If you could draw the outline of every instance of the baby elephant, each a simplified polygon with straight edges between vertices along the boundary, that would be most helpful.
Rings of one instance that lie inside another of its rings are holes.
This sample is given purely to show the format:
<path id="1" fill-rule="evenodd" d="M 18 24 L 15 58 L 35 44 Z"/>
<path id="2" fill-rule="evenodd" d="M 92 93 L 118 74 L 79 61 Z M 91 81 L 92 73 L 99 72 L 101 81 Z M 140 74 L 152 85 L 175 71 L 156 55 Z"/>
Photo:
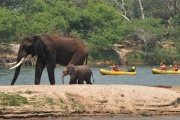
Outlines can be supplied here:
<path id="1" fill-rule="evenodd" d="M 62 82 L 64 85 L 64 76 L 69 75 L 70 75 L 70 79 L 69 84 L 77 84 L 78 81 L 78 84 L 84 84 L 83 80 L 84 81 L 86 81 L 86 84 L 92 84 L 91 81 L 91 75 L 93 79 L 93 84 L 94 82 L 94 80 L 92 70 L 86 65 L 74 65 L 70 64 L 72 65 L 68 65 L 64 70 L 62 73 Z"/>

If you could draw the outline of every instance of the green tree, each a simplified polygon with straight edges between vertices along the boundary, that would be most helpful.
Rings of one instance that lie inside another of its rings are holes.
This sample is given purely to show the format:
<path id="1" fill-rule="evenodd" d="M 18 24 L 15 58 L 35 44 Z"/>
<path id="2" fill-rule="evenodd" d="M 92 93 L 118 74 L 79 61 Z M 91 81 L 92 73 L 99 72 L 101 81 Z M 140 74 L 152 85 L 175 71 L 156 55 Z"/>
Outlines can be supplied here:
<path id="1" fill-rule="evenodd" d="M 19 32 L 17 31 L 18 29 L 19 24 L 21 24 L 23 19 L 22 18 L 16 11 L 12 11 L 5 8 L 0 8 L 0 41 L 4 41 L 8 42 L 14 38 L 14 37 L 18 35 Z"/>

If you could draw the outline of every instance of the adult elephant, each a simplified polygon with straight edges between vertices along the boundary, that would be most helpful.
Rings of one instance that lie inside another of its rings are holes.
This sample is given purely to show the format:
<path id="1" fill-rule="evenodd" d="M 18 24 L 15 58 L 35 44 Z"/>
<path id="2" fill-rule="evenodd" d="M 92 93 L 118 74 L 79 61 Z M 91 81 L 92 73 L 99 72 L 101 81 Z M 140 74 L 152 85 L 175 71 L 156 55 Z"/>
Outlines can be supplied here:
<path id="1" fill-rule="evenodd" d="M 41 35 L 36 35 L 28 37 L 25 37 L 21 43 L 20 46 L 18 53 L 16 62 L 17 64 L 9 69 L 13 69 L 16 68 L 15 72 L 11 85 L 15 85 L 14 84 L 19 74 L 22 64 L 24 60 L 28 55 L 37 56 L 37 59 L 35 71 L 35 85 L 39 85 L 40 83 L 41 76 L 44 68 L 46 67 L 47 69 L 49 80 L 51 85 L 55 85 L 55 78 L 54 71 L 56 64 L 60 64 L 61 65 L 66 66 L 70 64 L 79 65 L 87 64 L 87 56 L 88 58 L 87 50 L 84 45 L 79 39 L 72 37 L 65 37 L 57 35 L 51 34 L 45 34 Z"/>

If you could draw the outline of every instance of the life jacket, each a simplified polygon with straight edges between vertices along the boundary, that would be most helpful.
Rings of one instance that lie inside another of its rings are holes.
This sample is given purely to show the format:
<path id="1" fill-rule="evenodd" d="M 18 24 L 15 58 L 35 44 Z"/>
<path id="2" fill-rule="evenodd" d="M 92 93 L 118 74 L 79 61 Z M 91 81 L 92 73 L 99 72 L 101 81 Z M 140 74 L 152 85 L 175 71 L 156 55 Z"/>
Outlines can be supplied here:
<path id="1" fill-rule="evenodd" d="M 130 70 L 127 71 L 129 72 L 135 72 L 136 68 L 135 66 L 132 66 Z"/>
<path id="2" fill-rule="evenodd" d="M 132 70 L 136 70 L 136 67 L 134 66 L 132 66 Z"/>

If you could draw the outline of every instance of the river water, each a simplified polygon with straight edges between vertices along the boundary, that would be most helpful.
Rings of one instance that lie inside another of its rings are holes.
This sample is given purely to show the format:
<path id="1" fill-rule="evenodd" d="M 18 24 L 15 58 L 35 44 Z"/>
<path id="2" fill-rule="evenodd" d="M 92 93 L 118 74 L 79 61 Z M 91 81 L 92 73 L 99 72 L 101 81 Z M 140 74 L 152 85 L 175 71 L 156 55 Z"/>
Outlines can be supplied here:
<path id="1" fill-rule="evenodd" d="M 100 68 L 110 69 L 107 67 L 92 67 L 94 77 L 95 81 L 95 84 L 105 85 L 112 84 L 118 84 L 135 85 L 139 85 L 150 86 L 159 85 L 176 86 L 180 86 L 180 74 L 168 74 L 164 75 L 158 74 L 152 74 L 151 69 L 157 66 L 137 66 L 137 74 L 135 75 L 124 75 L 114 76 L 102 75 L 98 72 Z M 142 117 L 137 117 L 117 116 L 112 116 L 104 117 L 100 116 L 102 117 L 82 117 L 54 118 L 50 117 L 44 118 L 27 118 L 27 120 L 60 120 L 58 119 L 67 120 L 179 120 L 180 116 L 162 116 Z M 33 67 L 28 67 L 22 66 L 22 68 L 18 78 L 15 84 L 18 85 L 32 85 L 34 84 L 34 80 L 35 68 Z M 9 70 L 8 68 L 0 67 L 0 85 L 10 85 L 12 79 L 14 74 L 14 70 Z M 61 80 L 61 76 L 62 70 L 65 68 L 61 67 L 56 67 L 55 71 L 56 83 L 57 84 L 62 84 Z M 45 68 L 41 80 L 41 84 L 49 84 L 49 82 L 47 72 Z M 69 79 L 68 75 L 66 78 L 65 76 L 65 84 L 68 84 Z M 122 69 L 126 69 L 125 67 L 123 68 L 122 66 Z"/>
<path id="2" fill-rule="evenodd" d="M 151 70 L 156 66 L 137 66 L 137 74 L 135 75 L 120 75 L 116 76 L 102 75 L 99 73 L 99 69 L 101 68 L 110 69 L 107 67 L 92 67 L 94 77 L 95 81 L 95 84 L 117 84 L 136 85 L 143 85 L 148 86 L 161 85 L 176 86 L 180 86 L 180 74 L 152 74 Z M 28 67 L 22 66 L 22 68 L 18 78 L 15 84 L 18 85 L 32 85 L 34 84 L 34 80 L 35 68 L 33 67 Z M 0 67 L 0 85 L 8 85 L 10 84 L 14 74 L 14 70 L 10 70 L 7 68 Z M 62 84 L 61 77 L 62 70 L 64 69 L 63 67 L 59 66 L 60 67 L 56 67 L 55 72 L 56 84 Z M 41 80 L 41 84 L 49 84 L 49 81 L 46 69 L 44 69 L 43 74 Z M 68 84 L 69 80 L 69 76 L 66 76 L 65 79 L 65 84 Z M 125 70 L 126 68 L 120 67 Z"/>

